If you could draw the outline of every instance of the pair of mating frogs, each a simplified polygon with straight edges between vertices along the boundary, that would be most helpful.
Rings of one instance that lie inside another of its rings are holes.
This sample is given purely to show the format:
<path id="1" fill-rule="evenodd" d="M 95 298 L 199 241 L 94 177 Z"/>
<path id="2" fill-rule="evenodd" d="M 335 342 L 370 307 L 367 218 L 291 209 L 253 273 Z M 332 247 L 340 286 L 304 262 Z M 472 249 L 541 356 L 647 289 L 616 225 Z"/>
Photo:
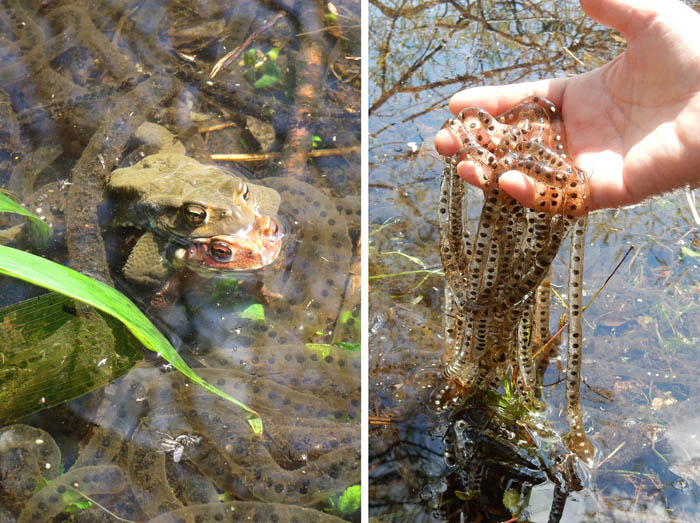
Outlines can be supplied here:
<path id="1" fill-rule="evenodd" d="M 282 246 L 283 232 L 276 220 L 280 202 L 279 193 L 274 189 L 251 183 L 215 166 L 204 165 L 184 154 L 184 147 L 163 127 L 146 122 L 137 130 L 137 138 L 159 151 L 132 165 L 113 171 L 106 185 L 107 196 L 113 203 L 109 223 L 121 227 L 134 227 L 147 230 L 136 241 L 122 269 L 123 276 L 130 282 L 150 286 L 163 285 L 154 298 L 155 303 L 167 301 L 165 295 L 179 293 L 172 288 L 175 280 L 170 278 L 174 269 L 184 269 L 203 274 L 226 271 L 251 271 L 263 268 L 276 260 Z"/>
<path id="2" fill-rule="evenodd" d="M 174 301 L 182 292 L 182 285 L 192 285 L 192 273 L 206 278 L 233 271 L 238 277 L 257 270 L 257 278 L 263 285 L 264 298 L 271 298 L 269 310 L 275 320 L 292 325 L 297 333 L 311 333 L 324 328 L 338 316 L 350 266 L 352 248 L 346 218 L 353 213 L 345 204 L 332 200 L 310 184 L 287 178 L 265 178 L 257 185 L 216 166 L 206 165 L 184 155 L 184 147 L 164 128 L 151 124 L 145 124 L 138 129 L 137 138 L 157 148 L 159 152 L 145 157 L 130 167 L 114 170 L 107 184 L 107 195 L 114 203 L 109 221 L 116 226 L 133 226 L 146 231 L 136 242 L 122 270 L 126 279 L 133 283 L 160 288 L 150 304 L 158 306 Z M 280 226 L 278 215 L 284 220 L 285 230 Z M 283 248 L 288 257 L 278 256 Z"/>
<path id="3" fill-rule="evenodd" d="M 137 130 L 136 137 L 150 151 L 156 151 L 130 166 L 114 170 L 106 184 L 106 200 L 112 204 L 107 222 L 114 227 L 133 227 L 143 232 L 133 244 L 121 272 L 129 283 L 148 287 L 156 291 L 151 305 L 162 306 L 175 300 L 184 290 L 183 285 L 192 285 L 192 273 L 208 278 L 229 271 L 241 275 L 255 271 L 262 275 L 266 296 L 283 296 L 271 304 L 283 319 L 296 319 L 301 324 L 311 320 L 310 332 L 336 316 L 343 293 L 351 259 L 351 245 L 346 218 L 353 212 L 344 205 L 334 202 L 314 187 L 301 181 L 284 178 L 266 178 L 257 185 L 216 166 L 205 165 L 185 155 L 184 146 L 162 126 L 146 122 Z M 55 222 L 61 221 L 67 187 L 53 184 L 28 198 L 28 208 Z M 290 251 L 283 269 L 278 269 L 275 262 L 283 248 Z M 286 221 L 284 229 L 278 218 L 281 214 Z"/>

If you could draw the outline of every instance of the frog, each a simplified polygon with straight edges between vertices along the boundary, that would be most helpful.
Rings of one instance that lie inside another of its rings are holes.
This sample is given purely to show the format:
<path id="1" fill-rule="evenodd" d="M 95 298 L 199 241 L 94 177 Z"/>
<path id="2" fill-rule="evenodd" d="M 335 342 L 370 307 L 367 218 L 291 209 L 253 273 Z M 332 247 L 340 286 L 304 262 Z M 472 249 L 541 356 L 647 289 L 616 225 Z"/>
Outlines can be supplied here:
<path id="1" fill-rule="evenodd" d="M 179 267 L 185 267 L 200 274 L 205 275 L 227 271 L 250 271 L 259 269 L 268 265 L 274 261 L 279 254 L 281 247 L 280 237 L 281 229 L 277 222 L 268 216 L 258 216 L 254 221 L 251 230 L 244 235 L 218 235 L 210 237 L 192 239 L 187 247 L 178 249 L 174 254 L 175 265 Z"/>
<path id="2" fill-rule="evenodd" d="M 150 154 L 132 166 L 114 170 L 106 185 L 106 196 L 114 200 L 115 206 L 111 219 L 112 225 L 146 227 L 160 235 L 172 237 L 174 241 L 184 243 L 191 238 L 211 237 L 220 234 L 242 234 L 251 229 L 257 215 L 275 216 L 279 203 L 279 196 L 274 190 L 247 182 L 243 177 L 235 175 L 217 166 L 203 164 L 185 154 L 167 153 Z"/>
<path id="3" fill-rule="evenodd" d="M 136 241 L 122 269 L 123 276 L 131 283 L 151 287 L 166 284 L 176 268 L 171 261 L 182 257 L 182 250 L 194 244 L 214 259 L 225 262 L 227 270 L 244 271 L 257 270 L 273 262 L 281 250 L 283 233 L 275 218 L 279 207 L 280 197 L 276 191 L 261 185 L 250 183 L 246 178 L 214 165 L 204 164 L 184 154 L 184 147 L 167 129 L 147 121 L 138 128 L 135 137 L 157 151 L 144 157 L 132 165 L 115 169 L 106 184 L 105 196 L 112 204 L 108 221 L 113 227 L 133 227 L 145 231 Z M 219 236 L 225 237 L 226 243 L 219 240 Z"/>
<path id="4" fill-rule="evenodd" d="M 262 184 L 280 193 L 280 219 L 287 221 L 290 239 L 283 266 L 260 274 L 260 279 L 264 289 L 263 299 L 267 302 L 272 320 L 295 326 L 297 333 L 303 336 L 325 328 L 338 317 L 352 258 L 352 244 L 345 215 L 335 202 L 319 189 L 305 182 L 295 179 L 275 177 L 261 179 Z M 215 272 L 220 275 L 235 269 L 236 263 L 230 268 L 214 251 L 205 249 L 198 241 L 193 241 L 189 248 L 181 250 L 177 255 L 179 265 L 200 274 Z M 230 239 L 225 236 L 217 236 L 216 241 L 223 252 Z M 235 245 L 229 245 L 231 251 Z"/>

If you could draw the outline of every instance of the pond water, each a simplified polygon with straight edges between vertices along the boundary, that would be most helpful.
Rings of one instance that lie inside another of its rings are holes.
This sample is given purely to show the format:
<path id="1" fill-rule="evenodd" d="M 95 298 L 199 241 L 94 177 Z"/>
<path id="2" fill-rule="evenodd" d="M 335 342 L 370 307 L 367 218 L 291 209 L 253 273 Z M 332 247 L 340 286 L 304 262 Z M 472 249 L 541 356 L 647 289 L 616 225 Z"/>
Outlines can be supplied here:
<path id="1" fill-rule="evenodd" d="M 370 6 L 369 161 L 369 255 L 370 517 L 378 521 L 548 521 L 556 479 L 551 463 L 563 457 L 561 442 L 555 437 L 544 438 L 527 429 L 534 423 L 554 429 L 560 435 L 567 432 L 563 380 L 564 356 L 548 367 L 543 395 L 548 407 L 535 421 L 494 420 L 478 408 L 456 416 L 474 427 L 462 432 L 483 445 L 472 446 L 473 458 L 463 472 L 445 464 L 445 435 L 453 423 L 428 407 L 444 345 L 442 329 L 444 279 L 438 251 L 437 205 L 443 162 L 433 148 L 433 136 L 448 117 L 447 102 L 458 89 L 583 73 L 603 64 L 625 49 L 622 37 L 586 18 L 576 2 L 475 2 L 464 5 L 452 2 L 372 1 Z M 695 521 L 700 501 L 700 453 L 697 442 L 700 413 L 697 408 L 700 337 L 700 225 L 694 221 L 686 192 L 678 191 L 631 208 L 595 212 L 589 217 L 584 276 L 584 301 L 593 296 L 631 245 L 634 249 L 584 314 L 582 393 L 586 432 L 597 449 L 593 467 L 576 466 L 582 488 L 569 496 L 561 521 Z M 566 296 L 567 240 L 553 265 L 552 288 Z M 472 220 L 480 214 L 482 196 L 470 188 L 468 209 Z M 553 333 L 565 308 L 556 298 L 552 302 L 551 326 Z M 514 439 L 529 440 L 519 448 L 507 444 Z M 502 406 L 508 395 L 503 394 L 491 400 Z M 481 490 L 467 488 L 480 481 Z"/>
<path id="2" fill-rule="evenodd" d="M 0 521 L 208 521 L 249 519 L 257 521 L 322 521 L 359 520 L 359 511 L 350 499 L 360 481 L 359 225 L 360 159 L 359 4 L 342 0 L 322 10 L 316 2 L 267 3 L 213 0 L 79 1 L 1 0 L 0 5 L 0 189 L 51 223 L 54 235 L 47 247 L 36 247 L 29 228 L 13 214 L 1 213 L 1 243 L 30 250 L 123 290 L 142 307 L 200 376 L 261 414 L 264 434 L 255 436 L 239 408 L 190 383 L 156 354 L 145 354 L 115 321 L 51 295 L 1 311 L 0 412 Z M 44 291 L 2 277 L 1 306 L 14 304 Z M 177 164 L 179 171 L 133 172 L 117 190 L 113 169 Z M 225 258 L 238 245 L 253 245 L 243 258 Z M 259 270 L 223 273 L 217 262 L 234 269 L 265 267 Z M 58 400 L 77 396 L 76 380 L 88 393 L 66 403 Z M 31 415 L 25 413 L 57 403 L 61 404 Z M 139 361 L 138 366 L 116 381 L 112 381 Z M 198 273 L 185 270 L 198 262 Z"/>

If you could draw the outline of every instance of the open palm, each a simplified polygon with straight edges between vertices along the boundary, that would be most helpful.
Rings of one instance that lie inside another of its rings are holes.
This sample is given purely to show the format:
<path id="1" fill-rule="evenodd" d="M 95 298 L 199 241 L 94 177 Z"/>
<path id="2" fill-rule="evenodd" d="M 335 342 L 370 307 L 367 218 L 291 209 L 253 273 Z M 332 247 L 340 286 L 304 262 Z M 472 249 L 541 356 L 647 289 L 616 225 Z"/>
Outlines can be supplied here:
<path id="1" fill-rule="evenodd" d="M 457 93 L 449 104 L 453 114 L 468 106 L 481 106 L 493 115 L 503 112 L 532 94 L 544 95 L 562 108 L 569 149 L 576 165 L 590 175 L 591 209 L 614 207 L 638 202 L 647 197 L 689 184 L 695 187 L 700 181 L 700 16 L 680 2 L 669 0 L 659 3 L 652 0 L 581 0 L 582 6 L 591 17 L 620 31 L 627 39 L 628 49 L 613 61 L 589 73 L 575 77 L 496 87 L 481 87 Z M 500 176 L 499 185 L 526 206 L 534 204 L 534 183 L 527 177 L 515 171 Z M 459 147 L 458 139 L 442 130 L 435 139 L 438 153 L 449 156 Z M 473 167 L 464 162 L 459 167 L 460 174 L 469 182 L 479 185 Z"/>

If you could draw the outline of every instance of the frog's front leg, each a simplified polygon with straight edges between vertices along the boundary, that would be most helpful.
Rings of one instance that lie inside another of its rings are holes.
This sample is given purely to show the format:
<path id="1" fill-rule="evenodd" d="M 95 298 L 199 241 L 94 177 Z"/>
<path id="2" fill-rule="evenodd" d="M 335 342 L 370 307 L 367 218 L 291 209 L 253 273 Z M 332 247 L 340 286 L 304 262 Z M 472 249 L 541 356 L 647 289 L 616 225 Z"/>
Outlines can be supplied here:
<path id="1" fill-rule="evenodd" d="M 132 249 L 125 264 L 122 269 L 122 273 L 126 279 L 132 283 L 151 287 L 162 284 L 170 275 L 172 271 L 172 266 L 167 262 L 166 254 L 167 242 L 150 232 L 145 232 L 138 240 Z"/>
<path id="2" fill-rule="evenodd" d="M 151 299 L 150 306 L 154 309 L 162 309 L 173 304 L 190 288 L 200 285 L 208 279 L 201 276 L 185 268 L 175 270 L 169 278 L 163 282 L 161 286 Z"/>
<path id="3" fill-rule="evenodd" d="M 161 309 L 177 300 L 189 286 L 193 285 L 193 279 L 199 282 L 204 279 L 185 268 L 175 270 L 167 255 L 167 251 L 171 244 L 166 240 L 150 232 L 146 232 L 138 240 L 132 249 L 122 271 L 123 276 L 131 283 L 158 289 L 151 300 L 151 306 L 156 309 Z"/>

